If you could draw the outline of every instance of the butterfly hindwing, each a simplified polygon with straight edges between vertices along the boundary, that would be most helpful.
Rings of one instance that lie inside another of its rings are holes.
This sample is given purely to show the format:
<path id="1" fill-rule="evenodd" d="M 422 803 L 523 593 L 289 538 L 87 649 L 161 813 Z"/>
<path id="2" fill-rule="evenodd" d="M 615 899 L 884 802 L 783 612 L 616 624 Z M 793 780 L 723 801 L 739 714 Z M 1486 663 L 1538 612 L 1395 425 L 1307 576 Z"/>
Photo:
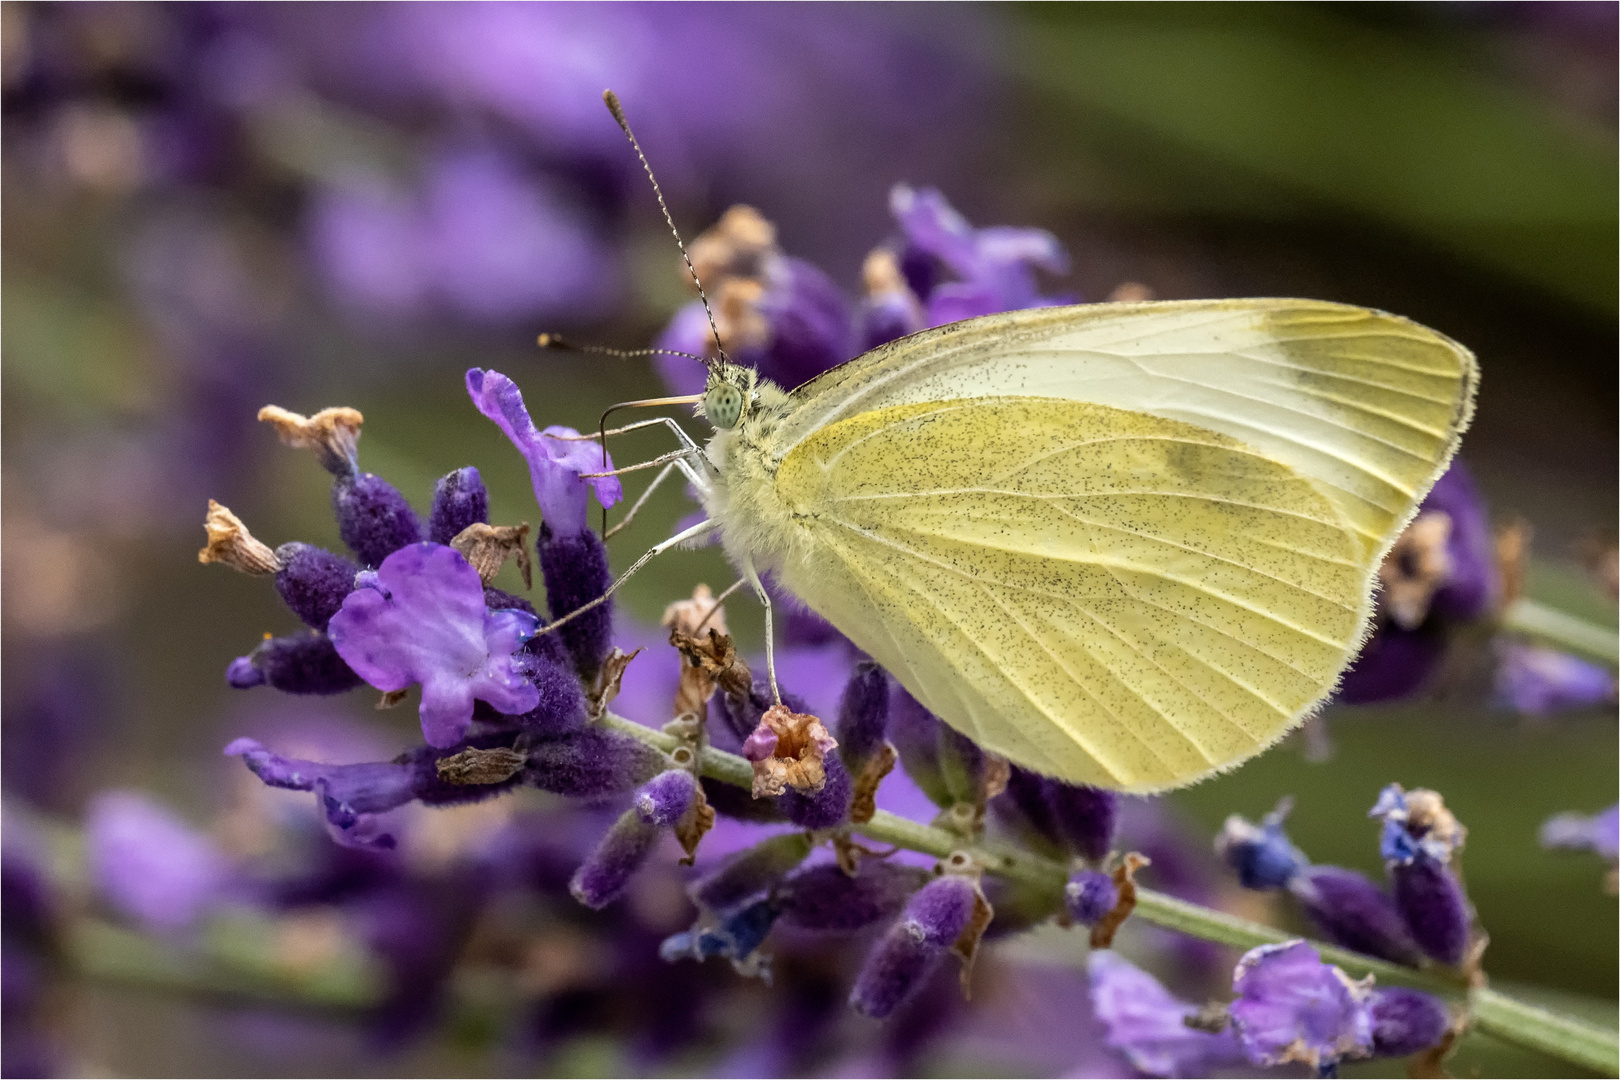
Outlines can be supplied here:
<path id="1" fill-rule="evenodd" d="M 1278 737 L 1329 690 L 1364 630 L 1374 559 L 1318 483 L 1235 439 L 1194 425 L 1097 404 L 1052 398 L 982 397 L 903 404 L 864 411 L 814 430 L 782 459 L 775 487 L 808 533 L 808 558 L 781 566 L 782 582 L 875 657 L 929 708 L 983 745 L 1037 771 L 1075 781 L 1141 791 L 1176 786 L 1247 757 Z"/>

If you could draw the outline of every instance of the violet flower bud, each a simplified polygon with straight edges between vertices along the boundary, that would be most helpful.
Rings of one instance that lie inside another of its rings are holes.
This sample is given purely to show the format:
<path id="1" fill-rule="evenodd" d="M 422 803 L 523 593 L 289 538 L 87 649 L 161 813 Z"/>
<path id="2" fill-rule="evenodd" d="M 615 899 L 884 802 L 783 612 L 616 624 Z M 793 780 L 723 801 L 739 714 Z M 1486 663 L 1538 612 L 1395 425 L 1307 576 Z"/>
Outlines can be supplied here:
<path id="1" fill-rule="evenodd" d="M 572 797 L 596 797 L 624 792 L 643 784 L 661 772 L 666 764 L 663 754 L 636 739 L 610 731 L 591 728 L 565 738 L 538 744 L 530 752 L 530 762 L 525 772 L 526 782 L 542 790 Z"/>
<path id="2" fill-rule="evenodd" d="M 342 693 L 362 685 L 363 681 L 338 654 L 330 638 L 324 634 L 312 633 L 267 639 L 248 656 L 233 661 L 226 672 L 232 686 L 242 688 L 258 684 L 252 681 L 248 668 L 256 670 L 264 682 L 281 691 L 294 694 L 328 695 Z"/>
<path id="3" fill-rule="evenodd" d="M 423 540 L 423 528 L 415 512 L 400 492 L 390 484 L 373 474 L 365 473 L 354 477 L 340 476 L 333 485 L 332 500 L 341 538 L 366 566 L 378 567 L 391 553 Z"/>
<path id="4" fill-rule="evenodd" d="M 698 780 L 690 771 L 683 769 L 667 769 L 651 779 L 638 790 L 633 801 L 634 808 L 643 822 L 662 828 L 673 827 L 692 806 L 698 791 Z"/>
<path id="5" fill-rule="evenodd" d="M 275 550 L 280 568 L 274 577 L 277 591 L 287 606 L 307 624 L 317 630 L 325 630 L 330 619 L 341 607 L 344 599 L 354 588 L 354 579 L 360 568 L 352 560 L 312 545 L 292 541 Z"/>
<path id="6" fill-rule="evenodd" d="M 769 837 L 733 857 L 719 867 L 693 882 L 688 891 L 694 902 L 707 909 L 715 911 L 728 910 L 769 891 L 809 855 L 813 845 L 806 833 L 795 831 Z"/>
<path id="7" fill-rule="evenodd" d="M 553 619 L 561 618 L 603 595 L 612 582 L 606 549 L 598 535 L 588 529 L 563 536 L 542 522 L 537 547 L 550 612 Z M 594 677 L 611 648 L 613 602 L 609 600 L 558 628 L 555 632 L 567 648 L 581 674 L 588 679 Z"/>
<path id="8" fill-rule="evenodd" d="M 875 1019 L 885 1018 L 918 988 L 937 963 L 971 924 L 980 901 L 976 882 L 959 875 L 945 875 L 934 880 L 911 897 L 900 919 L 869 952 L 851 994 L 851 1005 L 859 1012 Z"/>
<path id="9" fill-rule="evenodd" d="M 489 524 L 488 496 L 487 490 L 476 467 L 467 466 L 451 472 L 437 482 L 430 511 L 428 540 L 447 546 L 463 531 L 472 524 Z"/>
<path id="10" fill-rule="evenodd" d="M 1461 847 L 1467 833 L 1436 792 L 1419 788 L 1407 793 L 1396 783 L 1384 788 L 1369 815 L 1383 819 L 1380 847 L 1392 882 L 1395 903 L 1418 946 L 1433 959 L 1455 966 L 1465 961 L 1471 938 L 1472 908 L 1450 864 L 1453 853 Z"/>
<path id="11" fill-rule="evenodd" d="M 776 798 L 778 808 L 794 823 L 806 829 L 825 829 L 841 824 L 847 819 L 853 798 L 853 782 L 841 759 L 835 754 L 828 754 L 822 760 L 824 780 L 821 790 L 808 795 L 790 787 Z"/>
<path id="12" fill-rule="evenodd" d="M 236 689 L 246 689 L 265 684 L 266 680 L 264 673 L 254 665 L 250 656 L 241 656 L 231 661 L 227 668 L 226 677 L 227 684 Z"/>
<path id="13" fill-rule="evenodd" d="M 592 853 L 577 870 L 570 884 L 570 890 L 575 899 L 589 908 L 600 909 L 622 895 L 632 877 L 645 863 L 664 834 L 664 830 L 643 820 L 636 808 L 625 812 L 609 830 Z"/>
<path id="14" fill-rule="evenodd" d="M 1094 863 L 1104 861 L 1113 846 L 1117 827 L 1118 793 L 1082 785 L 1072 785 L 1049 779 L 1046 784 L 1048 802 L 1052 809 L 1052 820 L 1059 835 L 1075 854 Z"/>
<path id="15" fill-rule="evenodd" d="M 991 803 L 992 808 L 1005 825 L 1046 855 L 1055 855 L 1064 847 L 1054 819 L 1052 806 L 1047 797 L 1046 779 L 1015 764 L 1010 770 L 1006 791 Z"/>
<path id="16" fill-rule="evenodd" d="M 946 726 L 900 686 L 894 687 L 889 718 L 888 737 L 895 747 L 901 764 L 910 777 L 931 801 L 943 808 L 949 808 L 955 801 L 946 782 L 940 759 L 941 732 Z"/>
<path id="17" fill-rule="evenodd" d="M 1322 934 L 1334 943 L 1348 949 L 1404 964 L 1415 965 L 1421 960 L 1421 954 L 1392 898 L 1366 876 L 1354 871 L 1334 866 L 1315 866 L 1304 869 L 1289 880 L 1287 887 Z"/>
<path id="18" fill-rule="evenodd" d="M 1093 926 L 1114 909 L 1119 899 L 1119 892 L 1112 875 L 1096 870 L 1080 870 L 1072 874 L 1065 888 L 1065 903 L 1067 911 L 1071 918 L 1085 926 Z"/>
<path id="19" fill-rule="evenodd" d="M 774 891 L 774 898 L 781 908 L 783 923 L 801 930 L 846 933 L 895 917 L 909 898 L 931 880 L 929 872 L 921 868 L 872 859 L 862 859 L 853 876 L 832 863 L 808 867 L 788 875 Z"/>
<path id="20" fill-rule="evenodd" d="M 1264 816 L 1259 826 L 1238 815 L 1229 816 L 1215 840 L 1215 852 L 1236 872 L 1243 887 L 1261 891 L 1286 887 L 1309 864 L 1304 853 L 1291 843 L 1282 825 L 1291 807 L 1291 802 L 1285 798 L 1276 809 Z"/>
<path id="21" fill-rule="evenodd" d="M 1443 1002 L 1428 994 L 1402 987 L 1373 990 L 1370 1003 L 1372 1015 L 1372 1054 L 1379 1057 L 1403 1057 L 1420 1052 L 1439 1043 L 1451 1026 L 1449 1011 Z"/>
<path id="22" fill-rule="evenodd" d="M 842 694 L 835 734 L 839 745 L 839 755 L 848 771 L 858 775 L 869 760 L 878 753 L 884 740 L 888 717 L 890 693 L 887 673 L 874 663 L 864 660 L 857 664 Z"/>

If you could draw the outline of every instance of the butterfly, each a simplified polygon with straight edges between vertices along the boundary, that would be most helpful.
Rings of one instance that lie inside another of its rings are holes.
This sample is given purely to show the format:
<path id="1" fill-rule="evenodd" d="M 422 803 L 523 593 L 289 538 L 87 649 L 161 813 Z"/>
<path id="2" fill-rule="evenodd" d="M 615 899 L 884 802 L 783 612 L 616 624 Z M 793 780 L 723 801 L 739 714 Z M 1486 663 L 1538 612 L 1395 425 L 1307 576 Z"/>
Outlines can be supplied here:
<path id="1" fill-rule="evenodd" d="M 787 392 L 738 364 L 712 364 L 700 409 L 716 429 L 702 454 L 707 521 L 691 532 L 718 529 L 726 552 L 752 581 L 766 573 L 885 667 L 919 702 L 982 747 L 1045 776 L 1137 793 L 1177 787 L 1234 766 L 1273 744 L 1323 702 L 1369 631 L 1377 567 L 1453 454 L 1469 420 L 1479 373 L 1469 350 L 1404 318 L 1363 308 L 1309 300 L 1251 299 L 1082 305 L 996 314 L 928 330 L 883 346 Z"/>
<path id="2" fill-rule="evenodd" d="M 1452 457 L 1471 417 L 1479 370 L 1467 348 L 1410 320 L 1371 309 L 1304 299 L 1238 299 L 1070 305 L 988 315 L 923 331 L 874 349 L 788 392 L 716 349 L 701 396 L 645 402 L 693 401 L 715 430 L 702 448 L 669 421 L 685 448 L 667 457 L 695 486 L 709 517 L 644 554 L 621 580 L 662 551 L 714 532 L 766 607 L 767 666 L 775 689 L 768 576 L 873 657 L 921 704 L 981 747 L 1042 775 L 1140 794 L 1182 786 L 1239 764 L 1274 743 L 1322 704 L 1370 631 L 1378 567 Z M 611 91 L 605 100 L 639 155 L 640 149 Z"/>

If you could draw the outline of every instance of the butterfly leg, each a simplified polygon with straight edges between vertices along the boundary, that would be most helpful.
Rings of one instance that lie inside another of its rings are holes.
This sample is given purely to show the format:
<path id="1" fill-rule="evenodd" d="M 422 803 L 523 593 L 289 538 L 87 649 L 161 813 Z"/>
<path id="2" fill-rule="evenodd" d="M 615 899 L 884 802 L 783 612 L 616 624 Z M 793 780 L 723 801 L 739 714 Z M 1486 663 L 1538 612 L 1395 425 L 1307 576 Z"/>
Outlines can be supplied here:
<path id="1" fill-rule="evenodd" d="M 536 636 L 548 633 L 570 621 L 581 614 L 605 603 L 622 584 L 659 554 L 705 535 L 720 526 L 714 519 L 706 519 L 653 546 L 612 582 L 602 595 L 558 619 L 538 629 Z"/>
<path id="2" fill-rule="evenodd" d="M 766 666 L 774 703 L 780 705 L 782 700 L 777 680 L 774 658 L 773 606 L 770 598 L 751 562 L 745 562 L 743 568 L 746 578 L 751 585 L 764 610 Z"/>

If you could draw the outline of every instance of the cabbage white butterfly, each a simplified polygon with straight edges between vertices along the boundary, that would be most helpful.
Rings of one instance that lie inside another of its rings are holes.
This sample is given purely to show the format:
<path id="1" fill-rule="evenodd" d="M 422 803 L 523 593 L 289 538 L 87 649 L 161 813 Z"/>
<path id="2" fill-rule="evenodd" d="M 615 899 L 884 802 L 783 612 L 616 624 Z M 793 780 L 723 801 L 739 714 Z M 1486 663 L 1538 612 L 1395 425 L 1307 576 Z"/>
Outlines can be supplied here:
<path id="1" fill-rule="evenodd" d="M 1239 764 L 1281 738 L 1324 700 L 1368 632 L 1378 565 L 1454 453 L 1470 417 L 1479 374 L 1468 349 L 1411 321 L 1369 309 L 1309 300 L 1250 299 L 1076 305 L 996 314 L 924 331 L 875 349 L 789 392 L 721 356 L 713 358 L 697 410 L 715 429 L 704 448 L 686 439 L 674 462 L 698 489 L 709 519 L 652 549 L 631 571 L 662 550 L 717 529 L 727 553 L 766 604 L 768 650 L 771 610 L 759 577 L 766 572 L 877 660 L 922 704 L 983 747 L 1045 776 L 1138 793 L 1177 787 Z"/>

